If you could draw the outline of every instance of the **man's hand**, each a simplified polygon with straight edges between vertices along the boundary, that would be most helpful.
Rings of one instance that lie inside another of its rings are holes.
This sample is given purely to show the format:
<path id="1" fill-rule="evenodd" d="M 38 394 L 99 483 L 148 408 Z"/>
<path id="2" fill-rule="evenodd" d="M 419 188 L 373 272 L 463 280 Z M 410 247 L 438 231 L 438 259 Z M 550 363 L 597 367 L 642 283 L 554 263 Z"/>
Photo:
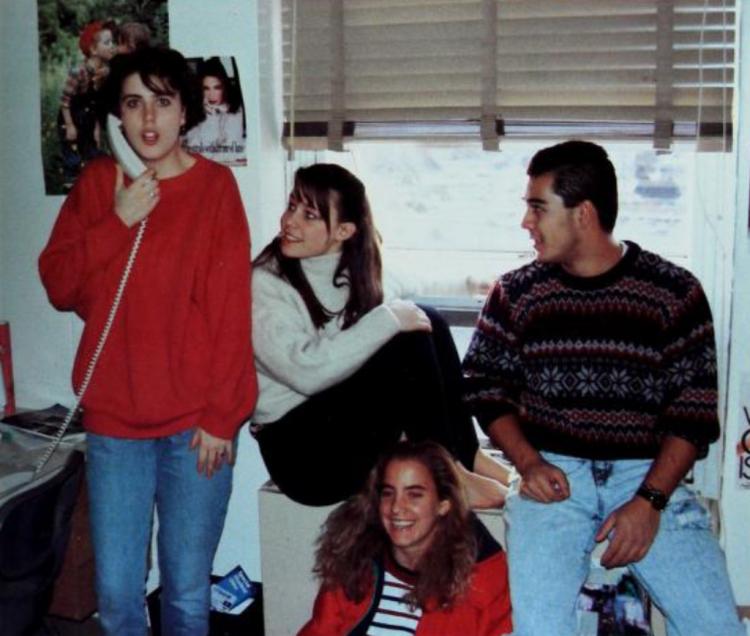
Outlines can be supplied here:
<path id="1" fill-rule="evenodd" d="M 198 449 L 198 456 L 197 469 L 199 473 L 204 473 L 209 478 L 220 469 L 225 460 L 230 465 L 234 463 L 234 456 L 233 441 L 215 437 L 199 427 L 197 427 L 190 444 L 191 449 Z"/>
<path id="2" fill-rule="evenodd" d="M 556 466 L 539 457 L 539 458 L 519 471 L 522 477 L 520 491 L 522 495 L 542 503 L 550 503 L 566 500 L 570 495 L 569 484 L 564 472 Z"/>
<path id="3" fill-rule="evenodd" d="M 493 443 L 501 449 L 516 468 L 521 476 L 520 494 L 541 503 L 550 503 L 566 500 L 570 495 L 570 487 L 564 472 L 558 467 L 545 460 L 539 452 L 529 443 L 521 429 L 520 422 L 516 414 L 506 414 L 493 421 L 487 428 L 488 434 Z"/>
<path id="4" fill-rule="evenodd" d="M 651 546 L 659 528 L 660 514 L 648 501 L 636 496 L 608 516 L 596 534 L 595 541 L 600 542 L 609 537 L 610 542 L 601 559 L 601 564 L 607 568 L 622 566 L 639 561 L 644 558 Z"/>

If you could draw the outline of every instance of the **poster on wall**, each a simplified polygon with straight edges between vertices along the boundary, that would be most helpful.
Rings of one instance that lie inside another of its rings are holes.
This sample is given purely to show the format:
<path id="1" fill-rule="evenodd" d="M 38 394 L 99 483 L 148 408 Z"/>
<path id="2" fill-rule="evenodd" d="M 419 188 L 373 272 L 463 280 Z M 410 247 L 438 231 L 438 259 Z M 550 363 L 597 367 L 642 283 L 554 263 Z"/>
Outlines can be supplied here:
<path id="1" fill-rule="evenodd" d="M 205 116 L 204 120 L 186 132 L 184 139 L 185 146 L 188 151 L 198 153 L 216 161 L 232 166 L 246 166 L 245 142 L 246 134 L 242 92 L 236 63 L 234 57 L 213 56 L 206 58 L 189 58 L 188 62 L 196 74 L 203 97 Z"/>
<path id="2" fill-rule="evenodd" d="M 738 458 L 738 467 L 737 476 L 738 484 L 741 488 L 750 489 L 750 375 L 745 375 L 742 380 L 741 390 L 742 400 L 742 412 L 741 423 L 739 429 L 739 440 L 736 446 L 736 450 Z"/>
<path id="3" fill-rule="evenodd" d="M 130 51 L 145 45 L 168 44 L 168 19 L 167 0 L 38 0 L 38 17 L 40 60 L 41 145 L 46 195 L 64 194 L 69 191 L 85 163 L 108 151 L 99 116 L 97 94 L 108 72 L 110 60 L 118 53 Z"/>

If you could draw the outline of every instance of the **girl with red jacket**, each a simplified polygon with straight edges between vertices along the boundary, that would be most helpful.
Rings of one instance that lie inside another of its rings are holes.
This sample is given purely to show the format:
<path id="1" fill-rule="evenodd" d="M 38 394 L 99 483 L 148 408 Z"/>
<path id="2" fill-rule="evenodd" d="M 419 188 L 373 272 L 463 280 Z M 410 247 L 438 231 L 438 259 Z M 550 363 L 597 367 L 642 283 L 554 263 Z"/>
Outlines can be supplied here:
<path id="1" fill-rule="evenodd" d="M 505 554 L 478 519 L 469 513 L 454 462 L 443 448 L 433 442 L 401 442 L 373 468 L 363 491 L 348 500 L 330 514 L 318 543 L 315 571 L 322 581 L 311 620 L 299 631 L 298 636 L 360 636 L 410 633 L 419 636 L 471 635 L 476 636 L 496 636 L 512 632 L 510 602 Z"/>

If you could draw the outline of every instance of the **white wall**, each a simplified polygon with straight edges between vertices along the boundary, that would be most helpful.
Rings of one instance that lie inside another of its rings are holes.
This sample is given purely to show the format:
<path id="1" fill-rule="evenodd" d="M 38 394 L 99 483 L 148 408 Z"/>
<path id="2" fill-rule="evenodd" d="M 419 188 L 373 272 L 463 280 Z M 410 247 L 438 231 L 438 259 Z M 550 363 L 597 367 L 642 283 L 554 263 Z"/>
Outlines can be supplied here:
<path id="1" fill-rule="evenodd" d="M 2 59 L 14 59 L 14 64 L 2 64 L 3 133 L 0 154 L 0 186 L 2 209 L 2 233 L 0 240 L 2 251 L 2 318 L 10 321 L 12 331 L 17 400 L 20 404 L 34 406 L 69 397 L 69 374 L 73 350 L 72 333 L 75 328 L 70 317 L 52 311 L 38 281 L 36 258 L 46 239 L 62 197 L 45 197 L 40 150 L 40 127 L 36 8 L 33 2 L 2 3 Z"/>
<path id="2" fill-rule="evenodd" d="M 234 170 L 249 218 L 254 254 L 270 240 L 276 232 L 276 220 L 283 209 L 285 197 L 283 178 L 283 154 L 279 145 L 281 127 L 279 116 L 280 85 L 270 78 L 279 78 L 280 74 L 271 72 L 273 65 L 281 65 L 280 59 L 270 54 L 275 50 L 268 42 L 276 32 L 269 27 L 278 9 L 274 0 L 169 0 L 170 45 L 189 57 L 216 55 L 234 55 L 238 65 L 244 100 L 247 124 L 248 167 Z M 214 568 L 217 573 L 227 572 L 239 562 L 253 579 L 261 580 L 258 508 L 258 488 L 269 478 L 256 444 L 244 426 L 239 435 L 239 450 L 232 495 L 224 533 L 217 555 Z M 259 15 L 264 23 L 259 29 Z"/>
<path id="3" fill-rule="evenodd" d="M 7 252 L 4 239 L 7 235 L 5 221 L 7 206 L 5 202 L 5 190 L 0 180 L 0 320 L 5 320 L 4 299 L 4 282 L 5 262 L 7 258 Z M 0 8 L 0 42 L 5 42 L 9 37 L 9 31 L 8 20 L 4 19 L 3 12 Z M 13 65 L 0 64 L 0 86 L 9 86 L 10 77 L 9 68 Z M 0 90 L 0 112 L 6 112 L 10 106 L 10 90 Z M 8 118 L 0 118 L 0 139 L 4 140 L 9 138 L 10 124 Z M 4 404 L 4 395 L 0 388 L 0 404 Z M 3 168 L 2 160 L 3 158 L 0 154 L 0 168 Z"/>
<path id="4" fill-rule="evenodd" d="M 743 405 L 750 408 L 750 334 L 748 319 L 750 312 L 750 236 L 748 232 L 748 220 L 750 196 L 750 12 L 741 10 L 740 23 L 739 87 L 737 101 L 740 124 L 736 140 L 738 150 L 736 208 L 734 274 L 731 347 L 725 456 L 723 478 L 722 504 L 724 527 L 724 543 L 728 558 L 730 573 L 739 605 L 750 606 L 750 490 L 738 487 L 738 459 L 736 448 L 740 433 L 747 428 L 742 411 Z"/>
<path id="5" fill-rule="evenodd" d="M 46 241 L 63 198 L 45 196 L 40 149 L 39 65 L 36 3 L 23 0 L 0 2 L 0 59 L 14 61 L 0 65 L 0 140 L 0 320 L 10 320 L 12 331 L 17 404 L 30 407 L 46 406 L 56 401 L 71 405 L 70 372 L 81 327 L 77 317 L 55 311 L 48 303 L 38 277 L 37 258 Z M 259 47 L 258 13 L 267 21 L 278 9 L 272 0 L 169 0 L 170 44 L 187 56 L 234 55 L 237 60 L 246 107 L 248 167 L 234 169 L 248 215 L 255 251 L 270 240 L 284 203 L 283 156 L 278 143 L 280 132 L 276 105 L 279 98 L 277 82 L 270 81 L 270 65 L 280 61 L 263 59 L 263 74 L 258 50 L 271 51 L 269 29 L 263 28 L 263 46 Z M 260 558 L 257 503 L 257 489 L 268 477 L 254 442 L 244 427 L 240 434 L 239 456 L 226 530 L 216 559 L 215 572 L 223 572 L 240 563 L 254 579 L 260 579 Z"/>

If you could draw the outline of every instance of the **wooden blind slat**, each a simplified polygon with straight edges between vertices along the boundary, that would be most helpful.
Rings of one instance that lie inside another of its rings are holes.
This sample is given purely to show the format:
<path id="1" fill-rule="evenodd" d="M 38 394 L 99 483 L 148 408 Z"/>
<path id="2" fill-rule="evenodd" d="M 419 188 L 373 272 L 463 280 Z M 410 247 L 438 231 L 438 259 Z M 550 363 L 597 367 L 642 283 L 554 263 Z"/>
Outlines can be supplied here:
<path id="1" fill-rule="evenodd" d="M 694 123 L 700 111 L 701 122 L 728 123 L 734 83 L 735 4 L 730 0 L 569 0 L 562 2 L 543 0 L 297 0 L 295 118 L 301 122 L 326 122 L 333 139 L 345 121 L 363 122 L 436 120 L 442 117 L 481 122 L 486 145 L 494 146 L 495 117 L 536 120 L 607 121 L 640 122 L 657 130 L 657 143 L 668 147 L 675 122 Z M 290 0 L 283 0 L 284 80 L 285 94 L 291 90 Z"/>

